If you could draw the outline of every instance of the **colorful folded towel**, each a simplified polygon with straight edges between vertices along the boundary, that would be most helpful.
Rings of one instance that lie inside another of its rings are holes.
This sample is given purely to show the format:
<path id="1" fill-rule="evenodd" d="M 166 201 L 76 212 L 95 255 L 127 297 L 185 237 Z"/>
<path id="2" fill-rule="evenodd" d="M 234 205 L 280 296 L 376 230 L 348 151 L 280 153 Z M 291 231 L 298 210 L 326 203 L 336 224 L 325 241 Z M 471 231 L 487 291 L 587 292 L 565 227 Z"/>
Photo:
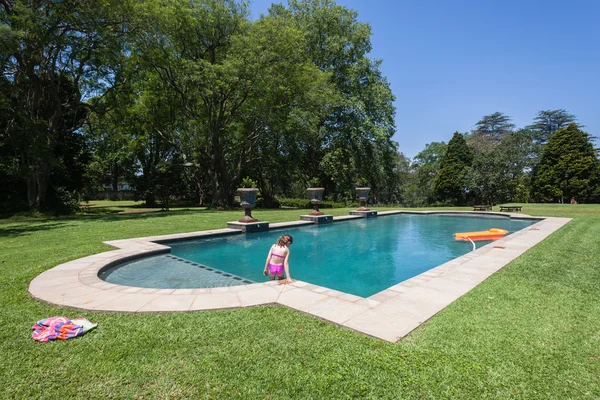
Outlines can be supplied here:
<path id="1" fill-rule="evenodd" d="M 99 324 L 93 323 L 84 318 L 79 318 L 71 320 L 63 316 L 57 316 L 38 321 L 31 327 L 34 331 L 32 334 L 32 339 L 41 342 L 46 342 L 50 340 L 64 340 L 83 335 L 85 333 L 94 328 Z"/>

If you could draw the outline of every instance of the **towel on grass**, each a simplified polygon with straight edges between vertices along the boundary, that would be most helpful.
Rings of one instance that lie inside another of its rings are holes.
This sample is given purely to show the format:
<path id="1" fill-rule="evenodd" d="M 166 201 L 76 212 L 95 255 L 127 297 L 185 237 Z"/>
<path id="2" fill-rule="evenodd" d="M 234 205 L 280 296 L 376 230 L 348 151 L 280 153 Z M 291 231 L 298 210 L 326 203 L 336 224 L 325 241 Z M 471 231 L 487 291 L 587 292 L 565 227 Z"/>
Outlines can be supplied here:
<path id="1" fill-rule="evenodd" d="M 64 340 L 83 335 L 85 333 L 94 328 L 99 324 L 93 323 L 84 318 L 79 318 L 71 320 L 63 316 L 55 316 L 38 321 L 31 327 L 34 331 L 32 334 L 32 339 L 41 342 L 46 342 L 50 340 Z"/>

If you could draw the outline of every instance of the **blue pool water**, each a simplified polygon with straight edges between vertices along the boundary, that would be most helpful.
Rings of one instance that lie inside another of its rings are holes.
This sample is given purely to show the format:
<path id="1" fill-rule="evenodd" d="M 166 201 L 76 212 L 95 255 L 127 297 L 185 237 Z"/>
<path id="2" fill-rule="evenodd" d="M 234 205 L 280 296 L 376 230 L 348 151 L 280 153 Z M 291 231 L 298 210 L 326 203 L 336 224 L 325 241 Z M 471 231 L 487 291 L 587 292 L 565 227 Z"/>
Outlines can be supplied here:
<path id="1" fill-rule="evenodd" d="M 294 242 L 290 249 L 290 273 L 292 278 L 364 297 L 370 296 L 395 284 L 410 278 L 473 250 L 470 242 L 455 241 L 452 233 L 485 230 L 492 228 L 505 229 L 512 233 L 533 224 L 535 220 L 513 220 L 506 218 L 474 217 L 443 215 L 420 215 L 400 214 L 391 216 L 337 222 L 327 225 L 309 226 L 242 235 L 233 235 L 170 243 L 172 256 L 161 256 L 132 262 L 103 273 L 100 277 L 113 283 L 147 287 L 206 287 L 264 281 L 268 279 L 262 274 L 266 256 L 271 246 L 281 234 L 288 233 L 293 236 Z M 221 277 L 209 284 L 206 275 L 206 267 L 217 270 Z M 224 274 L 228 283 L 219 284 Z M 478 242 L 478 248 L 489 242 Z M 142 274 L 135 271 L 140 268 L 145 269 Z M 168 279 L 177 281 L 174 286 Z M 152 281 L 144 283 L 144 278 Z"/>

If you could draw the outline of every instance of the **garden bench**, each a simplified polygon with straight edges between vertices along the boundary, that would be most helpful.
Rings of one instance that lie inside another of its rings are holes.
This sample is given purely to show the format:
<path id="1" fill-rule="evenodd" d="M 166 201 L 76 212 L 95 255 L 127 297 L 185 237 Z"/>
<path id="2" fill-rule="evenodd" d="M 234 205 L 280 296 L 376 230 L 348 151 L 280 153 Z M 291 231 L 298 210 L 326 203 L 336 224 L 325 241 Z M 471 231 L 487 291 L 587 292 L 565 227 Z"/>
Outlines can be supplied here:
<path id="1" fill-rule="evenodd" d="M 473 211 L 490 211 L 492 208 L 492 206 L 490 205 L 474 205 L 473 207 Z"/>
<path id="2" fill-rule="evenodd" d="M 507 211 L 509 212 L 514 211 L 521 212 L 522 206 L 500 206 L 500 211 Z"/>

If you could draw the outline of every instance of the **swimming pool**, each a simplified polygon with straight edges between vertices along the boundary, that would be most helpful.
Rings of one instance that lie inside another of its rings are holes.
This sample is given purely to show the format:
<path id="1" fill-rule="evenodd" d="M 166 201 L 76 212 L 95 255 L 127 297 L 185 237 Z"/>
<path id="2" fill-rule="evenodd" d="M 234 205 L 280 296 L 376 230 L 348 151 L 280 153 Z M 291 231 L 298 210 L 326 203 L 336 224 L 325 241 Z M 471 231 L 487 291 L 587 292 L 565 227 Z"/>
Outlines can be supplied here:
<path id="1" fill-rule="evenodd" d="M 145 258 L 113 267 L 101 273 L 100 278 L 111 283 L 134 286 L 158 288 L 195 288 L 236 285 L 267 280 L 262 274 L 266 255 L 270 247 L 282 233 L 289 233 L 295 238 L 291 248 L 290 269 L 292 278 L 363 297 L 367 297 L 473 250 L 471 243 L 454 240 L 453 233 L 463 231 L 476 231 L 502 227 L 512 233 L 534 224 L 536 220 L 445 215 L 421 215 L 399 214 L 389 216 L 336 222 L 332 224 L 276 230 L 245 235 L 240 234 L 169 243 L 171 254 Z M 479 247 L 489 242 L 478 242 Z"/>

